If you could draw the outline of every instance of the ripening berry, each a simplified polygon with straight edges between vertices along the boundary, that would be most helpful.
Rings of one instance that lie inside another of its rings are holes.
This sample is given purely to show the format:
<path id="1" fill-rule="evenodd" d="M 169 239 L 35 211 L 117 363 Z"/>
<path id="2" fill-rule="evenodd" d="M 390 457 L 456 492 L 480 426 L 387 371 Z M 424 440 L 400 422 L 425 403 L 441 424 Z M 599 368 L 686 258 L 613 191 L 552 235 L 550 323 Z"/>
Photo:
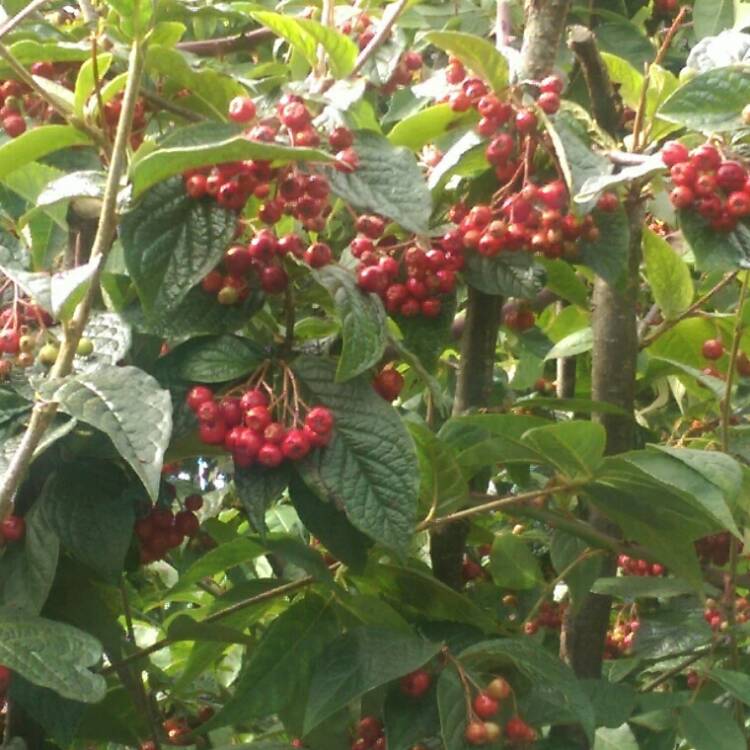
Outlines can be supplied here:
<path id="1" fill-rule="evenodd" d="M 489 739 L 487 729 L 484 723 L 480 721 L 473 721 L 467 724 L 464 735 L 467 742 L 472 745 L 480 746 L 488 743 Z"/>
<path id="2" fill-rule="evenodd" d="M 26 524 L 24 518 L 14 515 L 10 515 L 0 523 L 0 539 L 3 539 L 7 542 L 18 542 L 24 538 L 26 529 Z"/>
<path id="3" fill-rule="evenodd" d="M 718 360 L 724 355 L 724 346 L 720 339 L 710 339 L 705 341 L 702 346 L 702 353 L 705 358 L 711 360 Z"/>
<path id="4" fill-rule="evenodd" d="M 256 107 L 254 101 L 248 97 L 238 96 L 231 100 L 228 110 L 229 119 L 238 123 L 246 123 L 254 119 L 256 114 Z"/>
<path id="5" fill-rule="evenodd" d="M 389 367 L 380 371 L 373 380 L 373 387 L 380 396 L 387 401 L 394 401 L 400 394 L 404 385 L 404 378 L 396 369 Z"/>
<path id="6" fill-rule="evenodd" d="M 550 115 L 554 114 L 559 110 L 561 103 L 559 95 L 553 92 L 542 92 L 537 100 L 537 104 L 545 113 Z"/>
<path id="7" fill-rule="evenodd" d="M 498 701 L 504 700 L 508 698 L 512 691 L 510 684 L 503 677 L 497 677 L 490 682 L 485 690 L 486 694 Z"/>
<path id="8" fill-rule="evenodd" d="M 12 138 L 16 138 L 25 132 L 26 128 L 26 123 L 23 117 L 19 114 L 10 114 L 2 119 L 2 126 L 7 135 Z"/>
<path id="9" fill-rule="evenodd" d="M 400 682 L 400 689 L 406 695 L 412 698 L 420 698 L 429 690 L 432 683 L 432 677 L 429 672 L 423 669 L 419 669 L 404 676 Z"/>
<path id="10" fill-rule="evenodd" d="M 334 425 L 334 418 L 330 410 L 325 407 L 315 407 L 308 412 L 305 421 L 305 425 L 318 435 L 326 435 L 330 433 Z"/>
<path id="11" fill-rule="evenodd" d="M 496 715 L 499 709 L 499 702 L 486 693 L 480 693 L 474 698 L 473 705 L 472 703 L 475 712 L 479 718 L 488 719 Z"/>

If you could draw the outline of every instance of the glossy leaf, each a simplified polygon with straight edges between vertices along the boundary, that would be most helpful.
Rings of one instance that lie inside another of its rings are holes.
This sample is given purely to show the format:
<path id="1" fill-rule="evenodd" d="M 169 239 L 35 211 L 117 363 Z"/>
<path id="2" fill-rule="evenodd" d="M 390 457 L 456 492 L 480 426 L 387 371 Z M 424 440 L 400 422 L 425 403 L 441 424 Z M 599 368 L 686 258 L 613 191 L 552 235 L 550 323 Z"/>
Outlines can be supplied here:
<path id="1" fill-rule="evenodd" d="M 519 537 L 511 533 L 503 533 L 495 536 L 490 556 L 490 564 L 489 569 L 495 584 L 503 589 L 520 590 L 533 588 L 541 582 L 542 578 L 539 563 L 527 544 Z"/>
<path id="2" fill-rule="evenodd" d="M 486 294 L 527 298 L 533 298 L 543 286 L 543 272 L 540 267 L 510 259 L 507 263 L 503 258 L 487 258 L 476 253 L 472 253 L 467 256 L 464 276 L 468 284 Z"/>
<path id="3" fill-rule="evenodd" d="M 746 742 L 742 732 L 728 709 L 715 704 L 703 702 L 697 702 L 680 710 L 679 727 L 694 750 L 744 750 Z"/>
<path id="4" fill-rule="evenodd" d="M 697 269 L 708 271 L 726 271 L 738 268 L 750 268 L 750 227 L 742 221 L 730 232 L 717 232 L 696 212 L 686 210 L 678 212 L 680 227 L 687 242 L 695 256 Z"/>
<path id="5" fill-rule="evenodd" d="M 88 136 L 72 126 L 66 125 L 45 125 L 32 128 L 21 135 L 0 145 L 0 178 L 4 177 L 13 171 L 56 151 L 77 145 L 86 145 L 90 142 Z"/>
<path id="6" fill-rule="evenodd" d="M 643 249 L 647 276 L 655 302 L 659 305 L 663 315 L 666 319 L 678 318 L 693 302 L 694 290 L 689 268 L 670 245 L 661 237 L 645 227 L 643 237 Z"/>

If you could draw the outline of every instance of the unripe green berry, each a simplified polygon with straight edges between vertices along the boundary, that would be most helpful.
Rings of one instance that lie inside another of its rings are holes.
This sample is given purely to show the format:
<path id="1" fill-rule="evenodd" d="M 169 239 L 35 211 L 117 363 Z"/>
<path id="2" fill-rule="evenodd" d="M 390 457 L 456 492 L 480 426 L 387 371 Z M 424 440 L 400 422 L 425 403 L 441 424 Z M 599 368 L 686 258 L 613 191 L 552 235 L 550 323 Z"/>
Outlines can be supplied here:
<path id="1" fill-rule="evenodd" d="M 87 357 L 93 353 L 94 349 L 94 344 L 91 339 L 84 337 L 79 340 L 77 347 L 76 352 L 78 356 Z"/>
<path id="2" fill-rule="evenodd" d="M 54 364 L 59 353 L 59 348 L 54 344 L 48 343 L 41 348 L 38 355 L 39 362 L 46 366 L 50 366 Z"/>

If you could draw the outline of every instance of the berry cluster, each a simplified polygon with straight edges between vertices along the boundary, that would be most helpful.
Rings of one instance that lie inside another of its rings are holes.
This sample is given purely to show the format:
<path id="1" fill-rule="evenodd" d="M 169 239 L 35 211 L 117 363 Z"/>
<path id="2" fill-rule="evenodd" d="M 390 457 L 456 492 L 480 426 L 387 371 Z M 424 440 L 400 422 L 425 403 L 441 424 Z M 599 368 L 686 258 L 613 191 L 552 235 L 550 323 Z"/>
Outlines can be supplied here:
<path id="1" fill-rule="evenodd" d="M 710 598 L 705 600 L 704 614 L 704 618 L 714 632 L 719 632 L 725 630 L 728 626 L 726 614 L 722 605 L 714 599 Z M 736 597 L 734 605 L 734 618 L 737 623 L 742 624 L 750 621 L 750 601 L 744 597 Z"/>
<path id="2" fill-rule="evenodd" d="M 471 711 L 465 728 L 464 737 L 468 744 L 475 746 L 480 746 L 498 742 L 504 734 L 507 743 L 524 745 L 535 741 L 537 737 L 536 732 L 517 715 L 510 717 L 505 724 L 504 729 L 495 721 L 501 709 L 503 702 L 512 696 L 512 689 L 509 683 L 502 677 L 496 677 L 491 680 L 484 690 L 477 693 L 471 701 Z"/>
<path id="3" fill-rule="evenodd" d="M 303 459 L 312 449 L 327 445 L 331 438 L 334 422 L 333 414 L 323 406 L 309 408 L 299 397 L 295 377 L 288 368 L 284 368 L 284 386 L 280 394 L 275 394 L 273 388 L 262 379 L 266 368 L 261 369 L 259 376 L 251 378 L 247 385 L 238 388 L 217 400 L 211 390 L 204 386 L 194 386 L 187 395 L 187 404 L 198 417 L 200 438 L 205 444 L 222 445 L 232 454 L 236 468 L 247 468 L 254 464 L 268 468 L 278 467 L 284 460 L 297 461 Z"/>
<path id="4" fill-rule="evenodd" d="M 533 327 L 536 320 L 535 315 L 528 301 L 524 300 L 510 300 L 503 305 L 502 312 L 502 319 L 503 325 L 514 332 L 521 333 Z"/>
<path id="5" fill-rule="evenodd" d="M 182 746 L 195 744 L 194 730 L 212 718 L 215 712 L 212 706 L 204 705 L 199 707 L 197 713 L 191 716 L 176 714 L 162 721 L 162 727 L 167 737 L 167 743 L 171 745 Z M 156 750 L 156 742 L 149 740 L 140 744 L 140 750 Z"/>
<path id="6" fill-rule="evenodd" d="M 373 387 L 378 394 L 385 400 L 391 402 L 398 398 L 404 386 L 404 378 L 399 371 L 392 366 L 388 366 L 379 371 L 373 380 Z"/>
<path id="7" fill-rule="evenodd" d="M 554 630 L 559 631 L 561 627 L 566 607 L 565 602 L 544 602 L 541 606 L 537 615 L 533 618 L 524 624 L 524 633 L 528 635 L 533 635 L 542 627 L 548 630 Z"/>
<path id="8" fill-rule="evenodd" d="M 665 570 L 663 566 L 657 563 L 649 563 L 648 561 L 629 557 L 626 555 L 618 555 L 618 565 L 622 575 L 653 577 L 664 576 Z"/>
<path id="9" fill-rule="evenodd" d="M 695 550 L 702 564 L 713 564 L 717 566 L 723 566 L 728 563 L 730 554 L 731 535 L 728 531 L 724 531 L 698 539 L 694 543 Z"/>
<path id="10" fill-rule="evenodd" d="M 130 141 L 131 147 L 135 150 L 142 144 L 147 126 L 147 121 L 146 117 L 150 109 L 148 102 L 143 97 L 138 97 L 135 104 L 132 122 Z M 104 104 L 103 115 L 105 126 L 112 136 L 113 136 L 121 115 L 123 96 L 123 92 L 121 92 Z"/>
<path id="11" fill-rule="evenodd" d="M 164 558 L 168 552 L 179 547 L 186 538 L 193 538 L 199 533 L 200 523 L 196 513 L 202 506 L 202 498 L 198 495 L 191 495 L 185 499 L 185 508 L 175 514 L 170 507 L 163 505 L 156 505 L 150 508 L 148 513 L 137 520 L 134 529 L 140 545 L 140 555 L 141 563 L 145 565 Z"/>
<path id="12" fill-rule="evenodd" d="M 8 543 L 20 542 L 24 538 L 26 530 L 26 523 L 23 517 L 15 515 L 10 515 L 0 523 L 0 547 Z"/>
<path id="13" fill-rule="evenodd" d="M 373 716 L 369 715 L 361 718 L 357 725 L 351 746 L 351 750 L 386 750 L 387 745 L 383 726 L 381 721 Z"/>
<path id="14" fill-rule="evenodd" d="M 664 145 L 661 151 L 662 160 L 670 170 L 670 175 L 674 186 L 670 194 L 670 200 L 674 207 L 681 210 L 693 209 L 709 222 L 712 229 L 721 232 L 731 232 L 740 220 L 750 214 L 750 183 L 747 169 L 738 161 L 726 160 L 714 145 L 705 144 L 690 151 L 679 141 L 670 141 Z"/>
<path id="15" fill-rule="evenodd" d="M 255 279 L 266 294 L 279 294 L 285 291 L 290 280 L 283 264 L 285 255 L 291 255 L 303 261 L 312 268 L 321 268 L 334 260 L 330 245 L 320 241 L 307 245 L 298 234 L 290 233 L 278 238 L 272 229 L 265 228 L 260 230 L 245 244 L 234 244 L 224 254 L 221 267 L 210 272 L 201 282 L 202 290 L 215 296 L 220 304 L 232 305 L 245 300 Z"/>
<path id="16" fill-rule="evenodd" d="M 424 249 L 411 241 L 399 243 L 391 236 L 383 237 L 386 226 L 385 220 L 378 216 L 362 215 L 356 221 L 357 235 L 350 244 L 352 255 L 360 261 L 356 270 L 358 286 L 364 291 L 377 294 L 383 301 L 388 312 L 406 317 L 423 316 L 432 319 L 439 315 L 442 308 L 441 296 L 452 294 L 456 286 L 456 273 L 464 266 L 463 249 L 458 237 L 446 235 L 429 249 Z"/>
<path id="17" fill-rule="evenodd" d="M 603 657 L 608 660 L 616 659 L 628 654 L 632 647 L 636 635 L 640 627 L 640 621 L 635 617 L 630 617 L 619 621 L 609 630 L 606 637 L 605 646 Z"/>

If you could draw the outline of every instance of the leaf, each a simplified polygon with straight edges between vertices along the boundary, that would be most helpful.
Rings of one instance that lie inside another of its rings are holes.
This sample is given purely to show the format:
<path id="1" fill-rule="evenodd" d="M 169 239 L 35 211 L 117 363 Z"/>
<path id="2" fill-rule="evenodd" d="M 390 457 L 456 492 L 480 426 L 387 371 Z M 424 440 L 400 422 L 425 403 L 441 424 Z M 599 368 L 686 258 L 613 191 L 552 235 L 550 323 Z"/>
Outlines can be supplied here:
<path id="1" fill-rule="evenodd" d="M 574 195 L 574 201 L 579 204 L 587 204 L 592 202 L 604 192 L 620 185 L 627 184 L 635 180 L 639 180 L 652 175 L 665 172 L 666 168 L 661 156 L 657 154 L 646 159 L 640 164 L 624 167 L 614 174 L 602 174 L 590 177 L 582 184 Z"/>
<path id="2" fill-rule="evenodd" d="M 436 167 L 432 169 L 428 178 L 428 188 L 433 191 L 443 183 L 452 174 L 475 175 L 485 171 L 490 167 L 485 155 L 486 146 L 484 139 L 476 133 L 474 129 L 470 129 L 448 149 Z"/>
<path id="3" fill-rule="evenodd" d="M 68 625 L 43 618 L 15 613 L 0 609 L 0 662 L 35 685 L 50 688 L 63 697 L 90 703 L 99 702 L 105 695 L 106 683 L 102 676 L 85 669 L 98 663 L 102 653 L 101 646 L 92 636 Z"/>
<path id="4" fill-rule="evenodd" d="M 121 227 L 121 237 L 128 271 L 136 286 L 147 316 L 153 317 L 169 313 L 175 314 L 188 293 L 219 263 L 231 240 L 236 228 L 236 215 L 220 207 L 213 201 L 196 201 L 188 198 L 181 178 L 173 178 L 153 188 L 135 208 L 124 217 Z"/>
<path id="5" fill-rule="evenodd" d="M 357 45 L 348 37 L 335 30 L 310 19 L 300 19 L 276 13 L 266 12 L 255 12 L 251 14 L 253 18 L 285 39 L 298 50 L 313 68 L 317 63 L 318 43 L 325 50 L 334 78 L 344 78 L 352 72 L 358 53 Z"/>
<path id="6" fill-rule="evenodd" d="M 505 589 L 518 590 L 531 589 L 540 583 L 542 579 L 539 562 L 526 543 L 519 537 L 511 533 L 502 533 L 495 536 L 490 556 L 490 564 L 489 569 L 495 585 Z"/>
<path id="7" fill-rule="evenodd" d="M 559 259 L 544 259 L 540 259 L 546 274 L 546 287 L 565 300 L 586 309 L 589 303 L 587 286 L 576 273 L 569 263 Z"/>
<path id="8" fill-rule="evenodd" d="M 705 37 L 714 36 L 720 32 L 733 26 L 735 18 L 734 0 L 695 0 L 692 11 L 695 35 L 699 40 Z"/>
<path id="9" fill-rule="evenodd" d="M 387 137 L 390 143 L 395 146 L 402 146 L 418 152 L 424 145 L 433 141 L 448 131 L 457 122 L 466 119 L 465 113 L 458 113 L 453 110 L 450 105 L 445 103 L 431 106 L 401 120 L 392 128 Z"/>
<path id="10" fill-rule="evenodd" d="M 87 135 L 71 126 L 65 125 L 42 125 L 28 130 L 23 134 L 0 145 L 0 179 L 14 171 L 49 154 L 62 149 L 77 145 L 89 145 L 90 141 Z"/>
<path id="11" fill-rule="evenodd" d="M 344 634 L 330 644 L 316 662 L 310 687 L 304 722 L 305 734 L 352 701 L 367 692 L 402 676 L 422 666 L 438 653 L 442 646 L 405 633 L 369 628 L 359 628 Z"/>
<path id="12" fill-rule="evenodd" d="M 597 726 L 603 726 L 610 729 L 618 729 L 630 716 L 637 703 L 638 695 L 634 687 L 628 684 L 612 682 L 606 679 L 583 679 L 581 684 L 588 696 L 594 709 Z"/>
<path id="13" fill-rule="evenodd" d="M 454 665 L 449 663 L 440 673 L 437 686 L 437 697 L 440 722 L 440 731 L 445 750 L 466 750 L 470 747 L 464 737 L 466 726 L 466 701 L 464 688 Z"/>
<path id="14" fill-rule="evenodd" d="M 355 573 L 359 572 L 365 567 L 368 549 L 373 543 L 350 523 L 345 514 L 331 503 L 320 499 L 311 491 L 297 475 L 293 473 L 289 489 L 290 499 L 300 519 L 306 528 L 335 558 L 343 563 Z"/>
<path id="15" fill-rule="evenodd" d="M 450 445 L 441 440 L 424 425 L 410 421 L 407 426 L 416 446 L 420 470 L 420 501 L 426 509 L 434 508 L 435 513 L 439 516 L 456 510 L 462 506 L 468 497 L 469 487 L 457 460 L 455 452 Z"/>
<path id="16" fill-rule="evenodd" d="M 91 314 L 83 333 L 83 337 L 90 339 L 94 346 L 94 352 L 87 357 L 76 356 L 75 365 L 77 371 L 89 371 L 103 364 L 115 365 L 123 360 L 130 350 L 131 342 L 131 328 L 118 314 L 98 311 Z"/>
<path id="17" fill-rule="evenodd" d="M 61 321 L 66 322 L 71 318 L 76 307 L 83 297 L 90 286 L 93 278 L 101 263 L 101 256 L 94 257 L 86 264 L 53 274 L 50 283 L 50 299 L 51 311 L 54 317 Z"/>
<path id="18" fill-rule="evenodd" d="M 595 241 L 583 240 L 580 245 L 582 262 L 594 270 L 602 279 L 615 286 L 620 284 L 625 277 L 628 262 L 630 238 L 630 230 L 624 209 L 621 204 L 616 211 L 612 212 L 593 211 L 594 222 L 599 231 L 599 236 Z"/>
<path id="19" fill-rule="evenodd" d="M 224 572 L 238 565 L 255 559 L 265 553 L 265 548 L 257 542 L 245 537 L 237 537 L 207 552 L 195 562 L 181 575 L 179 580 L 166 594 L 172 598 L 176 593 L 188 590 L 196 583 L 204 578 Z"/>
<path id="20" fill-rule="evenodd" d="M 694 294 L 693 284 L 689 268 L 667 241 L 646 227 L 643 233 L 643 247 L 647 278 L 655 301 L 666 319 L 674 319 L 690 307 Z"/>
<path id="21" fill-rule="evenodd" d="M 236 685 L 233 697 L 227 701 L 222 710 L 202 728 L 213 728 L 265 717 L 281 711 L 297 699 L 304 698 L 304 690 L 313 674 L 314 664 L 327 644 L 336 636 L 338 629 L 330 603 L 317 596 L 309 596 L 295 602 L 273 621 L 250 655 L 247 665 Z"/>
<path id="22" fill-rule="evenodd" d="M 631 729 L 626 723 L 616 729 L 610 729 L 602 727 L 596 730 L 593 750 L 638 750 L 639 746 Z"/>
<path id="23" fill-rule="evenodd" d="M 355 132 L 354 148 L 359 158 L 359 167 L 349 174 L 329 169 L 328 176 L 332 191 L 347 202 L 356 210 L 373 212 L 391 219 L 407 230 L 420 234 L 427 234 L 432 207 L 432 198 L 413 153 L 407 149 L 391 145 L 387 138 L 371 131 L 359 130 Z"/>
<path id="24" fill-rule="evenodd" d="M 387 337 L 387 316 L 378 295 L 366 293 L 360 290 L 353 275 L 348 271 L 338 266 L 331 265 L 313 272 L 316 279 L 329 292 L 342 325 L 343 346 L 338 362 L 336 376 L 337 382 L 344 382 L 368 370 L 380 361 L 384 353 Z"/>
<path id="25" fill-rule="evenodd" d="M 103 579 L 114 584 L 119 581 L 131 541 L 135 519 L 133 503 L 122 491 L 126 486 L 125 477 L 110 464 L 102 462 L 80 461 L 62 465 L 45 488 L 42 504 L 42 511 L 48 524 L 69 554 L 92 569 Z"/>
<path id="26" fill-rule="evenodd" d="M 410 750 L 418 742 L 434 735 L 439 719 L 434 688 L 425 695 L 417 699 L 404 700 L 403 693 L 398 685 L 394 684 L 389 688 L 384 707 L 384 717 L 385 731 L 389 749 L 396 750 Z"/>
<path id="27" fill-rule="evenodd" d="M 747 705 L 750 705 L 750 676 L 744 673 L 715 667 L 711 669 L 708 674 L 708 678 L 714 681 L 730 694 Z"/>
<path id="28" fill-rule="evenodd" d="M 267 357 L 263 348 L 250 339 L 230 334 L 193 338 L 177 347 L 158 360 L 157 373 L 167 373 L 184 381 L 206 383 L 221 383 L 237 379 L 254 371 Z"/>
<path id="29" fill-rule="evenodd" d="M 622 576 L 624 577 L 600 578 L 595 581 L 591 587 L 593 593 L 610 596 L 631 601 L 644 598 L 670 598 L 693 593 L 694 587 L 685 581 L 678 578 L 668 577 L 656 577 Z"/>
<path id="30" fill-rule="evenodd" d="M 687 742 L 696 750 L 745 750 L 746 742 L 743 734 L 729 710 L 716 704 L 703 702 L 696 702 L 691 705 L 681 708 L 679 714 L 679 727 Z"/>
<path id="31" fill-rule="evenodd" d="M 467 67 L 484 80 L 488 82 L 495 93 L 502 93 L 509 85 L 509 67 L 506 58 L 497 50 L 493 44 L 478 36 L 461 32 L 449 31 L 433 31 L 426 34 L 424 38 L 427 42 L 436 46 L 457 58 Z"/>
<path id="32" fill-rule="evenodd" d="M 134 198 L 141 196 L 145 191 L 170 177 L 183 174 L 186 170 L 232 161 L 261 160 L 270 161 L 275 166 L 283 164 L 308 161 L 326 163 L 331 161 L 332 157 L 324 151 L 308 148 L 298 148 L 252 140 L 244 136 L 240 127 L 234 124 L 207 122 L 186 126 L 178 129 L 162 140 L 157 148 L 136 161 L 131 170 Z"/>
<path id="33" fill-rule="evenodd" d="M 63 201 L 79 198 L 92 198 L 99 199 L 103 196 L 106 179 L 106 173 L 96 170 L 86 170 L 68 173 L 48 183 L 36 199 L 37 206 L 50 206 Z"/>
<path id="34" fill-rule="evenodd" d="M 127 461 L 144 484 L 153 500 L 157 498 L 163 457 L 170 438 L 172 422 L 172 406 L 169 392 L 161 389 L 155 379 L 138 368 L 103 365 L 94 371 L 55 381 L 47 381 L 38 388 L 45 399 L 59 403 L 60 410 L 104 432 L 111 440 L 123 459 Z"/>
<path id="35" fill-rule="evenodd" d="M 345 512 L 354 526 L 381 544 L 402 552 L 409 545 L 415 522 L 419 476 L 417 460 L 413 444 L 397 412 L 376 394 L 367 378 L 361 377 L 340 384 L 335 382 L 333 362 L 322 358 L 302 357 L 295 364 L 295 370 L 306 388 L 312 393 L 313 403 L 321 403 L 331 409 L 335 418 L 333 436 L 329 445 L 298 465 L 305 482 L 323 499 L 328 499 Z"/>
<path id="36" fill-rule="evenodd" d="M 587 326 L 566 336 L 556 343 L 547 353 L 543 359 L 548 360 L 570 357 L 590 351 L 593 347 L 593 331 L 591 327 Z"/>
<path id="37" fill-rule="evenodd" d="M 707 71 L 700 74 L 677 89 L 661 106 L 657 112 L 660 117 L 688 128 L 706 133 L 735 131 L 746 127 L 741 117 L 742 111 L 750 97 L 750 65 L 739 64 Z"/>
<path id="38" fill-rule="evenodd" d="M 606 437 L 605 429 L 599 424 L 583 421 L 570 421 L 536 428 L 528 431 L 522 438 L 523 442 L 538 452 L 545 462 L 553 466 L 568 478 L 592 477 L 601 464 L 604 456 Z"/>
<path id="39" fill-rule="evenodd" d="M 742 221 L 730 232 L 717 232 L 695 211 L 678 211 L 678 217 L 681 230 L 696 259 L 696 266 L 699 270 L 710 271 L 725 271 L 740 268 L 750 268 L 750 227 Z"/>
<path id="40" fill-rule="evenodd" d="M 96 83 L 94 72 L 94 67 L 92 59 L 87 59 L 80 67 L 76 80 L 74 94 L 74 112 L 77 118 L 83 118 L 84 114 L 84 107 L 89 97 L 95 89 Z M 111 53 L 106 52 L 96 55 L 96 67 L 100 82 L 104 78 L 111 64 L 113 57 Z"/>
<path id="41" fill-rule="evenodd" d="M 520 262 L 515 260 L 507 262 L 499 258 L 488 258 L 477 253 L 470 253 L 466 259 L 466 265 L 463 272 L 466 282 L 471 286 L 486 294 L 527 298 L 533 298 L 541 289 L 543 285 L 543 270 L 539 267 L 531 264 L 524 259 Z"/>
<path id="42" fill-rule="evenodd" d="M 555 570 L 560 576 L 570 565 L 574 565 L 565 575 L 563 579 L 568 588 L 570 594 L 572 611 L 576 613 L 587 598 L 592 586 L 600 575 L 603 559 L 599 556 L 593 556 L 588 559 L 582 559 L 588 548 L 587 544 L 579 538 L 557 530 L 553 534 L 550 546 L 550 557 Z"/>
<path id="43" fill-rule="evenodd" d="M 686 374 L 708 389 L 719 400 L 723 399 L 726 389 L 726 384 L 724 380 L 720 378 L 704 374 L 702 371 L 684 364 L 678 361 L 664 357 L 652 356 L 649 362 L 664 363 L 669 365 L 677 372 Z M 681 321 L 683 323 L 688 321 Z"/>
<path id="44" fill-rule="evenodd" d="M 266 528 L 265 517 L 266 511 L 274 501 L 278 499 L 284 491 L 289 483 L 290 474 L 287 465 L 283 464 L 278 467 L 270 469 L 257 466 L 247 469 L 238 469 L 235 473 L 235 487 L 252 526 L 260 533 L 264 533 Z"/>

